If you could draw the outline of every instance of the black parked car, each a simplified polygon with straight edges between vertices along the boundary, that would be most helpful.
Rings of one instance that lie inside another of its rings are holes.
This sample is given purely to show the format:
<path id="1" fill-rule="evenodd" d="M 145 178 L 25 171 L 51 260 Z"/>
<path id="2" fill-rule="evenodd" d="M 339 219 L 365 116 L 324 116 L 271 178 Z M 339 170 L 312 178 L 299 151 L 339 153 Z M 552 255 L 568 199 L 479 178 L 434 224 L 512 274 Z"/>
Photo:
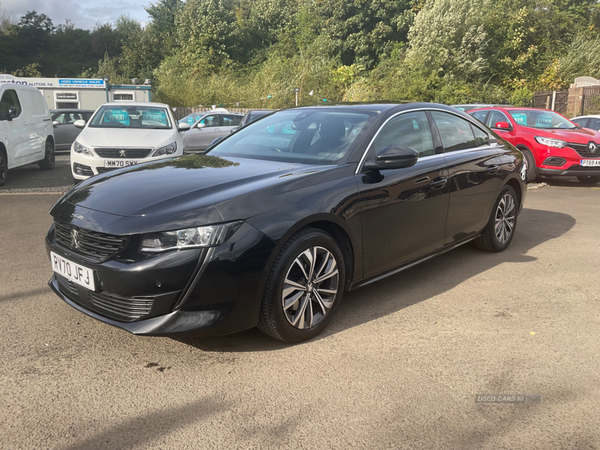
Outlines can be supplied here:
<path id="1" fill-rule="evenodd" d="M 256 326 L 275 338 L 292 343 L 313 337 L 327 326 L 339 305 L 344 291 L 358 288 L 473 240 L 484 250 L 501 252 L 510 244 L 525 197 L 523 154 L 468 115 L 448 106 L 421 103 L 400 105 L 382 104 L 296 108 L 277 112 L 228 136 L 204 155 L 190 155 L 114 171 L 88 180 L 73 188 L 50 211 L 55 220 L 45 240 L 54 272 L 50 286 L 65 302 L 93 317 L 136 334 L 163 335 L 182 333 L 213 335 L 232 333 Z"/>

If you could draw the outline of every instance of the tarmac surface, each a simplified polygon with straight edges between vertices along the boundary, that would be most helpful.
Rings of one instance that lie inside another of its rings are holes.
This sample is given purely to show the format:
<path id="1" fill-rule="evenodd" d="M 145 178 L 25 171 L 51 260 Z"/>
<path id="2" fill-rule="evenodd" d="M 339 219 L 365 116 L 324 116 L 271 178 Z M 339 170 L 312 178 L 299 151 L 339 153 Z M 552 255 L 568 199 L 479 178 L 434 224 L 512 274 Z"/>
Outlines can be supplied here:
<path id="1" fill-rule="evenodd" d="M 273 340 L 255 329 L 218 339 L 137 337 L 89 318 L 62 302 L 47 286 L 52 271 L 42 242 L 52 219 L 46 212 L 59 197 L 55 194 L 0 191 L 0 356 L 0 449 L 116 450 L 121 449 L 244 449 L 255 448 L 324 449 L 598 449 L 600 445 L 600 188 L 566 182 L 550 186 L 532 185 L 511 246 L 501 254 L 484 253 L 468 245 L 345 296 L 336 318 L 324 333 L 312 341 L 289 347 Z M 478 403 L 477 395 L 530 395 L 527 403 Z M 28 177 L 14 172 L 8 173 L 15 184 Z"/>

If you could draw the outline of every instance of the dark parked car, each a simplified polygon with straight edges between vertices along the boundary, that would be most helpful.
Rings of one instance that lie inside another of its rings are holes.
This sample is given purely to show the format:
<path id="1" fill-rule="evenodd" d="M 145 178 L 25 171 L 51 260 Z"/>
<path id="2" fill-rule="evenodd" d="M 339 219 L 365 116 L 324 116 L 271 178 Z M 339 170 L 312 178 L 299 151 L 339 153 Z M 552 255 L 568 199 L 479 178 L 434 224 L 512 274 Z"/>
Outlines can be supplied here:
<path id="1" fill-rule="evenodd" d="M 74 126 L 74 123 L 79 120 L 84 120 L 87 122 L 94 112 L 94 110 L 74 109 L 61 109 L 57 110 L 51 110 L 53 129 L 54 127 L 55 145 L 55 150 L 65 150 L 70 151 L 71 146 L 79 134 L 83 130 Z"/>
<path id="2" fill-rule="evenodd" d="M 230 135 L 203 155 L 192 155 L 121 169 L 86 180 L 64 195 L 50 211 L 55 220 L 45 239 L 54 274 L 49 285 L 67 303 L 90 316 L 133 333 L 144 335 L 168 335 L 182 333 L 217 336 L 257 326 L 274 338 L 293 343 L 313 337 L 327 326 L 339 305 L 344 291 L 359 288 L 473 240 L 481 249 L 497 252 L 506 249 L 513 237 L 526 194 L 522 154 L 465 113 L 443 105 L 419 103 L 400 105 L 382 104 L 301 108 L 279 111 Z"/>
<path id="3" fill-rule="evenodd" d="M 271 114 L 275 112 L 274 110 L 251 110 L 246 113 L 243 118 L 240 124 L 240 128 L 245 126 L 261 118 Z"/>

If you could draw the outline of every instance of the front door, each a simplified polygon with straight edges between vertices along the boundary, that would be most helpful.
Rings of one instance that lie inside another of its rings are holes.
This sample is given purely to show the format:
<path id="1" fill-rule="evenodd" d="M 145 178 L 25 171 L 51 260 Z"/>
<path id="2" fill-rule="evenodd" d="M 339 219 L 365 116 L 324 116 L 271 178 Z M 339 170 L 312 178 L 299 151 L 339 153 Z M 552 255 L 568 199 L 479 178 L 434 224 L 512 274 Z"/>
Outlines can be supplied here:
<path id="1" fill-rule="evenodd" d="M 30 138 L 28 132 L 29 126 L 18 95 L 15 89 L 5 89 L 0 100 L 0 120 L 3 120 L 7 136 L 8 168 L 28 162 L 27 157 L 33 150 L 29 143 Z M 12 107 L 16 113 L 16 117 L 9 118 L 9 112 Z"/>
<path id="2" fill-rule="evenodd" d="M 364 277 L 373 276 L 433 252 L 444 245 L 446 216 L 448 211 L 449 193 L 447 182 L 447 164 L 442 154 L 438 153 L 432 134 L 429 119 L 424 111 L 404 113 L 396 116 L 387 122 L 378 133 L 368 152 L 367 160 L 374 158 L 380 150 L 389 145 L 402 145 L 410 147 L 418 151 L 420 156 L 416 164 L 412 167 L 400 169 L 361 173 L 358 181 L 359 185 L 363 233 Z"/>

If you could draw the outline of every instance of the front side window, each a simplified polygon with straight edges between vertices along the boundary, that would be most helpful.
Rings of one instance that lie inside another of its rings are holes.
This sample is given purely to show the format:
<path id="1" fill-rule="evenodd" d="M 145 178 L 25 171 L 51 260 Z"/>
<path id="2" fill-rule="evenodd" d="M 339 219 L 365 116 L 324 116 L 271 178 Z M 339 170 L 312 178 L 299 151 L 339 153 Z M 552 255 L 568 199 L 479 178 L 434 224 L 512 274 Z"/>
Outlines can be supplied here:
<path id="1" fill-rule="evenodd" d="M 219 116 L 217 115 L 211 115 L 204 117 L 199 123 L 203 124 L 207 127 L 218 127 L 219 125 Z"/>
<path id="2" fill-rule="evenodd" d="M 488 111 L 477 111 L 470 114 L 476 119 L 483 123 L 485 122 L 486 114 L 487 116 Z"/>
<path id="3" fill-rule="evenodd" d="M 497 128 L 496 125 L 499 122 L 505 122 L 509 124 L 510 126 L 510 123 L 508 119 L 502 112 L 493 110 L 495 111 L 491 111 L 489 116 L 487 119 L 486 125 L 491 128 Z"/>
<path id="4" fill-rule="evenodd" d="M 596 130 L 600 130 L 600 119 L 590 119 L 589 122 L 586 127 L 592 129 Z"/>
<path id="5" fill-rule="evenodd" d="M 582 118 L 578 119 L 573 119 L 571 120 L 572 122 L 577 124 L 583 127 L 587 127 L 587 124 L 589 119 L 587 118 Z"/>
<path id="6" fill-rule="evenodd" d="M 434 149 L 432 136 L 428 120 L 425 112 L 412 112 L 397 116 L 390 120 L 381 130 L 377 136 L 373 144 L 374 155 L 377 155 L 384 147 L 392 145 L 400 145 L 412 148 L 418 152 L 420 157 L 433 155 L 435 153 Z"/>
<path id="7" fill-rule="evenodd" d="M 575 129 L 576 127 L 569 120 L 554 112 L 542 110 L 511 110 L 509 112 L 515 122 L 522 126 L 544 129 Z"/>
<path id="8" fill-rule="evenodd" d="M 66 113 L 61 113 L 55 114 L 52 119 L 54 123 L 56 120 L 60 124 L 71 124 L 78 120 L 83 119 L 84 119 L 83 115 L 80 113 L 70 113 L 64 112 Z"/>
<path id="9" fill-rule="evenodd" d="M 22 110 L 18 96 L 15 90 L 9 89 L 5 91 L 0 100 L 0 118 L 6 120 L 9 116 L 9 109 L 13 106 L 16 110 L 16 117 L 20 116 Z"/>
<path id="10" fill-rule="evenodd" d="M 311 164 L 337 164 L 346 156 L 351 145 L 363 129 L 369 118 L 376 113 L 360 112 L 317 110 L 291 110 L 280 112 L 248 125 L 215 146 L 208 154 L 215 156 L 225 156 Z"/>
<path id="11" fill-rule="evenodd" d="M 163 108 L 140 106 L 123 107 L 107 106 L 102 106 L 94 116 L 89 126 L 100 128 L 119 128 L 142 129 L 168 129 L 172 128 L 171 122 L 167 110 Z"/>
<path id="12" fill-rule="evenodd" d="M 431 113 L 434 119 L 440 135 L 445 152 L 450 152 L 472 148 L 477 146 L 474 134 L 470 123 L 466 120 L 455 115 L 436 111 Z"/>

